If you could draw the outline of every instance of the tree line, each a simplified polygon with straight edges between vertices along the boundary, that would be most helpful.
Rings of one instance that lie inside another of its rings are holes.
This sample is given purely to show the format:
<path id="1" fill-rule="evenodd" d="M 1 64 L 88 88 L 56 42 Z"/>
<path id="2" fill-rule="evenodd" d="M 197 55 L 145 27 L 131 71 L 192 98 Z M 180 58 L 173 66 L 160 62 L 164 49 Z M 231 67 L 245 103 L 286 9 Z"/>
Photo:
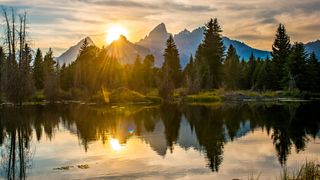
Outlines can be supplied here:
<path id="1" fill-rule="evenodd" d="M 164 54 L 164 64 L 159 68 L 154 66 L 155 59 L 152 53 L 144 57 L 137 56 L 133 64 L 122 64 L 115 58 L 109 56 L 106 48 L 101 49 L 95 46 L 89 45 L 85 38 L 77 59 L 69 65 L 57 63 L 50 48 L 44 55 L 38 48 L 33 59 L 33 51 L 28 44 L 26 29 L 26 14 L 16 15 L 13 9 L 11 13 L 3 9 L 6 36 L 4 45 L 0 47 L 0 87 L 2 100 L 20 104 L 37 96 L 39 92 L 44 94 L 45 98 L 50 101 L 61 99 L 76 99 L 86 97 L 93 97 L 103 90 L 111 91 L 120 87 L 125 87 L 145 94 L 154 89 L 158 89 L 159 95 L 169 101 L 173 99 L 174 89 L 184 88 L 187 94 L 193 94 L 205 90 L 211 90 L 219 88 L 230 90 L 246 89 L 258 91 L 273 90 L 291 90 L 296 88 L 302 91 L 320 92 L 320 65 L 314 53 L 308 54 L 303 44 L 298 42 L 291 44 L 289 35 L 287 33 L 284 25 L 280 24 L 277 30 L 272 48 L 271 56 L 265 59 L 257 58 L 252 54 L 248 60 L 241 59 L 232 45 L 226 51 L 222 39 L 222 30 L 217 19 L 210 19 L 205 26 L 204 37 L 194 56 L 190 55 L 190 61 L 183 70 L 180 64 L 179 52 L 172 36 L 169 37 L 165 45 Z M 15 22 L 18 16 L 19 21 Z"/>
<path id="2" fill-rule="evenodd" d="M 164 54 L 165 61 L 162 67 L 163 83 L 159 88 L 165 98 L 172 97 L 174 88 L 181 87 L 186 87 L 189 93 L 196 93 L 202 90 L 210 90 L 220 88 L 224 88 L 228 90 L 232 90 L 245 89 L 258 91 L 275 90 L 289 90 L 298 89 L 302 91 L 320 92 L 320 65 L 314 52 L 310 54 L 307 53 L 303 43 L 299 42 L 291 44 L 289 36 L 284 25 L 281 23 L 277 29 L 274 42 L 272 46 L 271 56 L 265 59 L 257 58 L 252 53 L 248 61 L 241 59 L 232 45 L 229 46 L 226 55 L 222 37 L 222 30 L 217 19 L 212 19 L 205 25 L 204 38 L 201 44 L 199 45 L 194 58 L 191 54 L 190 60 L 184 70 L 181 69 L 178 50 L 171 35 L 167 41 L 166 48 Z"/>

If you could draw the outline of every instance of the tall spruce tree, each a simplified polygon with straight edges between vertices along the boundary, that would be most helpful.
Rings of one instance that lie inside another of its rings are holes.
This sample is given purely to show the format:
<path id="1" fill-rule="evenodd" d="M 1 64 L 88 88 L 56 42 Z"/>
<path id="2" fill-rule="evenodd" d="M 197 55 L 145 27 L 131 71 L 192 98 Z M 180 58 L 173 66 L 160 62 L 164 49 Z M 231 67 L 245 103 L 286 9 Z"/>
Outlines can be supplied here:
<path id="1" fill-rule="evenodd" d="M 44 85 L 43 86 L 44 80 L 43 58 L 41 50 L 38 48 L 36 52 L 36 53 L 33 66 L 33 76 L 36 89 L 41 90 L 39 89 L 43 89 Z"/>
<path id="2" fill-rule="evenodd" d="M 306 77 L 307 75 L 306 82 L 307 80 L 307 85 L 306 89 L 309 91 L 318 92 L 320 91 L 320 64 L 317 59 L 315 54 L 314 52 L 310 54 L 310 55 L 307 59 L 307 63 L 306 68 L 307 72 Z"/>
<path id="3" fill-rule="evenodd" d="M 195 65 L 194 59 L 192 55 L 190 55 L 189 63 L 186 66 L 183 72 L 184 84 L 188 89 L 189 94 L 190 93 L 194 93 L 195 92 L 197 88 L 196 89 L 195 78 L 196 78 Z"/>
<path id="4" fill-rule="evenodd" d="M 286 73 L 289 74 L 290 78 L 294 80 L 295 81 L 295 85 L 301 90 L 306 90 L 307 88 L 306 82 L 307 82 L 306 74 L 307 74 L 306 66 L 307 54 L 304 46 L 303 43 L 295 43 L 292 47 L 292 49 L 287 62 L 285 65 L 286 69 Z M 285 81 L 288 82 L 289 82 L 289 80 Z"/>
<path id="5" fill-rule="evenodd" d="M 139 91 L 144 90 L 144 81 L 143 72 L 143 68 L 141 60 L 140 55 L 137 55 L 137 56 L 132 67 L 132 70 L 130 80 L 130 87 L 134 90 Z"/>
<path id="6" fill-rule="evenodd" d="M 290 38 L 287 33 L 286 30 L 285 26 L 283 24 L 279 24 L 278 28 L 276 33 L 274 42 L 272 46 L 272 53 L 271 51 L 272 59 L 272 70 L 273 86 L 272 84 L 273 89 L 280 89 L 285 85 L 288 78 L 288 74 L 286 74 L 286 72 L 284 68 L 289 56 L 291 47 L 290 42 Z"/>
<path id="7" fill-rule="evenodd" d="M 247 88 L 249 89 L 253 89 L 255 85 L 255 81 L 254 74 L 255 71 L 257 66 L 257 62 L 255 57 L 252 52 L 249 58 L 249 60 L 247 64 L 246 74 L 246 78 Z"/>
<path id="8" fill-rule="evenodd" d="M 50 102 L 54 102 L 58 97 L 59 89 L 58 85 L 59 85 L 57 74 L 55 66 L 56 63 L 53 58 L 53 53 L 50 47 L 49 50 L 44 57 L 43 65 L 44 69 L 44 73 L 45 77 L 44 82 L 44 93 L 46 97 L 46 99 L 50 101 Z"/>
<path id="9" fill-rule="evenodd" d="M 224 83 L 227 89 L 238 89 L 240 86 L 241 74 L 242 68 L 239 60 L 239 56 L 238 56 L 235 48 L 231 45 L 230 46 L 227 53 L 226 59 L 224 63 Z"/>
<path id="10" fill-rule="evenodd" d="M 168 71 L 169 77 L 172 80 L 175 87 L 176 88 L 180 86 L 181 85 L 181 81 L 182 75 L 180 61 L 179 57 L 179 53 L 173 38 L 172 35 L 170 35 L 166 43 L 166 47 L 164 51 L 164 62 L 162 68 L 163 71 Z"/>
<path id="11" fill-rule="evenodd" d="M 154 87 L 154 81 L 155 75 L 153 67 L 154 68 L 155 59 L 153 55 L 150 54 L 146 56 L 145 57 L 143 61 L 143 78 L 145 87 L 145 91 L 146 93 L 148 88 Z"/>
<path id="12" fill-rule="evenodd" d="M 181 82 L 181 69 L 178 50 L 173 39 L 172 35 L 170 35 L 166 43 L 166 47 L 164 53 L 164 62 L 162 66 L 162 80 L 160 83 L 160 87 L 159 92 L 165 101 L 171 101 L 173 97 L 173 92 L 174 88 L 176 88 L 180 86 Z"/>
<path id="13" fill-rule="evenodd" d="M 19 98 L 20 104 L 22 104 L 22 102 L 26 101 L 33 95 L 34 91 L 34 84 L 32 76 L 32 69 L 31 65 L 32 57 L 32 51 L 28 44 L 25 44 L 25 46 L 23 50 L 21 60 L 19 63 L 19 79 L 20 89 L 18 94 Z"/>
<path id="14" fill-rule="evenodd" d="M 204 62 L 208 67 L 208 72 L 204 72 L 207 74 L 207 77 L 203 77 L 206 79 L 206 83 L 205 87 L 209 89 L 212 89 L 219 88 L 222 82 L 222 61 L 223 61 L 225 46 L 224 48 L 221 32 L 223 31 L 222 30 L 216 18 L 214 19 L 210 19 L 210 21 L 206 24 L 204 34 L 204 39 L 201 46 L 202 46 L 201 55 L 201 61 L 206 61 Z"/>

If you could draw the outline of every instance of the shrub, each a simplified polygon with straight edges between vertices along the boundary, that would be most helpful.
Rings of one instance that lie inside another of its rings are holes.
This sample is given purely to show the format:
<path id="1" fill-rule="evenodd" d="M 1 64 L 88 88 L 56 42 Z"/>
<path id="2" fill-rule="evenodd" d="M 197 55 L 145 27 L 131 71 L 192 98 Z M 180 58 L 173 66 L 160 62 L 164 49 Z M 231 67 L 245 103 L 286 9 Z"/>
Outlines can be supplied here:
<path id="1" fill-rule="evenodd" d="M 204 92 L 194 95 L 188 95 L 186 98 L 186 102 L 193 103 L 197 102 L 200 103 L 198 102 L 206 103 L 222 101 L 222 97 L 215 92 L 213 91 L 211 92 Z"/>
<path id="2" fill-rule="evenodd" d="M 132 91 L 126 88 L 122 87 L 117 89 L 116 89 L 111 92 L 109 96 L 111 104 L 112 103 L 119 103 L 136 102 L 150 102 L 145 96 L 135 91 Z"/>

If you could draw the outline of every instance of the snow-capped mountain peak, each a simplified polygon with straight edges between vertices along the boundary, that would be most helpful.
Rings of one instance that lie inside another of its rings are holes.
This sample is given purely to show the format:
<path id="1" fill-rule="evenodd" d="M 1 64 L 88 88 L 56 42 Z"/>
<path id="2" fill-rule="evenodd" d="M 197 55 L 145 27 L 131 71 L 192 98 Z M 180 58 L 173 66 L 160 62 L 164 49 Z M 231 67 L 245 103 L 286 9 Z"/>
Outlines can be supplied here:
<path id="1" fill-rule="evenodd" d="M 82 40 L 75 45 L 71 47 L 57 58 L 57 62 L 61 65 L 64 64 L 68 65 L 77 59 L 78 56 L 80 52 L 81 47 L 84 43 L 86 39 L 88 46 L 93 46 L 95 45 L 92 39 L 89 36 L 82 39 Z"/>

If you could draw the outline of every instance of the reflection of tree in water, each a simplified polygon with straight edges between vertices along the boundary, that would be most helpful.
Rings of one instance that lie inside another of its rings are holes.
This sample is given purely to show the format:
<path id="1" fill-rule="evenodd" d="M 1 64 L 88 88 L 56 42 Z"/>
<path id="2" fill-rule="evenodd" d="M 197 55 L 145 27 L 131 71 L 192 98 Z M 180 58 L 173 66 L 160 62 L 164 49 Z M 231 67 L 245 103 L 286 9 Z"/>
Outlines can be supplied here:
<path id="1" fill-rule="evenodd" d="M 2 145 L 1 152 L 1 162 L 2 172 L 1 176 L 10 179 L 25 179 L 27 174 L 27 169 L 30 169 L 32 164 L 32 152 L 30 149 L 30 143 L 32 135 L 32 129 L 28 121 L 24 121 L 24 117 L 29 115 L 25 111 L 18 109 L 3 109 L 0 114 L 1 120 L 1 132 L 2 138 L 1 145 Z M 4 123 L 5 127 L 2 126 Z M 6 137 L 6 139 L 3 138 Z"/>
<path id="2" fill-rule="evenodd" d="M 218 171 L 221 163 L 223 159 L 223 149 L 225 141 L 222 113 L 220 109 L 209 109 L 205 107 L 188 107 L 186 111 L 186 116 L 194 129 L 196 133 L 199 143 L 204 149 L 206 153 L 208 161 L 208 165 L 212 171 Z"/>
<path id="3" fill-rule="evenodd" d="M 305 104 L 300 106 L 300 104 L 289 104 L 287 105 L 273 105 L 268 107 L 263 105 L 250 107 L 251 111 L 258 112 L 250 114 L 255 115 L 250 117 L 250 121 L 256 123 L 260 127 L 266 128 L 270 134 L 271 129 L 271 136 L 274 145 L 277 152 L 278 159 L 281 165 L 286 165 L 287 158 L 291 151 L 292 146 L 293 144 L 298 152 L 305 149 L 307 142 L 309 141 L 308 136 L 315 137 L 320 127 L 319 115 L 319 111 L 316 109 L 318 104 Z"/>
<path id="4" fill-rule="evenodd" d="M 293 145 L 298 152 L 305 149 L 309 136 L 315 138 L 320 128 L 320 112 L 317 108 L 319 104 L 291 105 L 241 104 L 240 105 L 230 104 L 226 104 L 218 107 L 165 105 L 160 107 L 149 108 L 143 107 L 129 107 L 121 108 L 99 107 L 81 105 L 39 106 L 30 106 L 19 109 L 13 108 L 4 108 L 0 110 L 0 144 L 2 147 L 2 176 L 9 179 L 26 177 L 27 170 L 31 165 L 32 153 L 30 146 L 33 130 L 37 140 L 40 141 L 44 134 L 50 141 L 54 136 L 55 129 L 61 124 L 72 133 L 76 134 L 85 150 L 87 150 L 91 141 L 101 140 L 105 144 L 110 136 L 118 139 L 120 143 L 126 143 L 127 139 L 134 135 L 142 135 L 155 132 L 156 124 L 162 124 L 166 143 L 165 147 L 173 151 L 179 137 L 182 115 L 186 117 L 191 129 L 195 134 L 199 144 L 206 156 L 208 165 L 212 171 L 218 171 L 219 167 L 223 160 L 223 152 L 225 144 L 243 135 L 242 131 L 253 131 L 257 128 L 261 128 L 266 129 L 272 140 L 280 163 L 284 165 Z M 244 122 L 250 125 L 248 127 L 243 127 Z"/>
<path id="5" fill-rule="evenodd" d="M 165 133 L 167 144 L 167 145 L 172 153 L 173 149 L 173 146 L 176 142 L 179 136 L 179 130 L 180 126 L 181 114 L 180 110 L 177 105 L 173 104 L 166 104 L 160 108 L 160 116 L 164 125 L 165 129 Z"/>

